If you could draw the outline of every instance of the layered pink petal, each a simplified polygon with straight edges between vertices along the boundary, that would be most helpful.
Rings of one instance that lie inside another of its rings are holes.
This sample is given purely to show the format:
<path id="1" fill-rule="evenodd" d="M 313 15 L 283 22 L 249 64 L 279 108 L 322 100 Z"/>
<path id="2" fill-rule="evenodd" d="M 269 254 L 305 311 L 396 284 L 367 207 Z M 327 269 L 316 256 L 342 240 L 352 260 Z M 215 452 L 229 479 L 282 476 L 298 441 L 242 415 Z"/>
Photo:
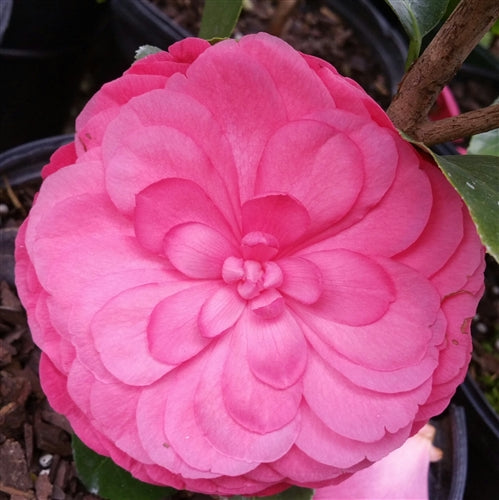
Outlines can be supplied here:
<path id="1" fill-rule="evenodd" d="M 246 305 L 246 301 L 240 298 L 234 289 L 229 287 L 220 288 L 204 302 L 200 310 L 198 318 L 198 325 L 201 335 L 205 337 L 212 338 L 217 336 L 223 333 L 235 324 L 243 312 Z"/>
<path id="2" fill-rule="evenodd" d="M 168 232 L 164 240 L 164 252 L 175 268 L 191 278 L 204 279 L 214 279 L 221 278 L 224 261 L 229 257 L 239 253 L 237 247 L 220 232 L 204 224 L 192 222 L 177 225 Z"/>
<path id="3" fill-rule="evenodd" d="M 247 347 L 247 360 L 252 373 L 263 382 L 277 389 L 283 389 L 291 386 L 297 382 L 302 374 L 307 362 L 307 349 L 306 342 L 300 327 L 291 314 L 285 311 L 275 319 L 262 318 L 250 311 L 246 311 L 244 315 L 237 324 L 233 332 L 234 336 L 241 336 L 245 339 Z"/>
<path id="4" fill-rule="evenodd" d="M 429 346 L 440 343 L 444 331 L 441 327 L 433 328 L 437 321 L 440 304 L 439 296 L 429 282 L 411 269 L 391 261 L 383 260 L 383 266 L 388 272 L 395 289 L 394 294 L 395 299 L 379 319 L 371 323 L 359 326 L 337 323 L 332 315 L 326 316 L 327 309 L 320 310 L 320 315 L 311 313 L 321 301 L 306 308 L 298 304 L 294 307 L 299 313 L 301 318 L 321 339 L 332 347 L 339 353 L 355 363 L 374 370 L 389 371 L 397 370 L 418 363 L 426 354 Z"/>
<path id="5" fill-rule="evenodd" d="M 329 125 L 313 120 L 302 120 L 289 123 L 279 129 L 269 140 L 259 166 L 256 188 L 259 195 L 270 191 L 284 192 L 293 197 L 306 207 L 311 219 L 311 228 L 315 230 L 323 229 L 345 215 L 352 206 L 361 191 L 363 180 L 363 160 L 358 148 L 348 137 Z M 293 148 L 289 148 L 289 144 L 293 144 Z"/>
<path id="6" fill-rule="evenodd" d="M 327 318 L 335 322 L 353 326 L 367 325 L 373 323 L 384 315 L 395 298 L 395 292 L 391 277 L 378 263 L 358 253 L 340 249 L 324 252 L 316 252 L 304 255 L 307 261 L 311 262 L 320 270 L 321 276 L 322 293 L 318 301 L 311 306 L 310 311 L 319 316 Z"/>
<path id="7" fill-rule="evenodd" d="M 230 349 L 230 355 L 226 358 L 222 379 L 222 388 L 225 405 L 232 418 L 248 430 L 262 434 L 280 429 L 296 418 L 302 397 L 303 387 L 301 381 L 285 389 L 275 388 L 263 382 L 253 374 L 249 365 L 247 340 L 234 329 Z"/>
<path id="8" fill-rule="evenodd" d="M 293 257 L 278 259 L 278 264 L 282 271 L 283 275 L 283 282 L 279 287 L 279 291 L 292 298 L 304 304 L 311 304 L 316 303 L 323 291 L 323 279 L 322 274 L 318 266 L 305 258 Z"/>
<path id="9" fill-rule="evenodd" d="M 168 286 L 164 287 L 156 283 L 152 283 L 129 289 L 117 295 L 95 314 L 91 321 L 90 328 L 96 348 L 105 367 L 112 374 L 124 384 L 143 386 L 149 385 L 171 370 L 174 366 L 158 362 L 149 351 L 148 331 L 149 319 L 154 309 L 163 296 L 170 291 Z"/>
<path id="10" fill-rule="evenodd" d="M 300 203 L 288 195 L 280 194 L 275 194 L 258 197 L 249 200 L 242 205 L 242 229 L 244 234 L 257 231 L 269 234 L 273 236 L 278 240 L 281 247 L 284 247 L 297 240 L 306 232 L 310 223 L 310 217 L 305 207 Z"/>
<path id="11" fill-rule="evenodd" d="M 329 367 L 315 355 L 310 355 L 309 361 L 304 377 L 304 396 L 312 411 L 333 431 L 343 436 L 357 441 L 374 442 L 383 439 L 387 433 L 397 433 L 412 423 L 418 411 L 419 406 L 427 400 L 432 388 L 430 379 L 417 388 L 402 394 L 389 394 L 372 391 L 355 386 L 339 373 Z"/>
<path id="12" fill-rule="evenodd" d="M 300 425 L 300 419 L 296 418 L 279 429 L 262 434 L 249 430 L 237 423 L 225 410 L 224 394 L 222 390 L 224 377 L 223 368 L 225 361 L 230 354 L 227 344 L 219 342 L 211 360 L 205 367 L 197 389 L 194 401 L 194 410 L 197 422 L 203 433 L 212 445 L 226 456 L 250 462 L 271 462 L 284 455 L 289 449 L 296 438 Z"/>
<path id="13" fill-rule="evenodd" d="M 428 222 L 417 241 L 412 244 L 406 251 L 397 256 L 397 260 L 418 270 L 425 276 L 431 276 L 443 266 L 456 250 L 463 237 L 463 202 L 457 197 L 454 189 L 446 180 L 436 165 L 424 162 L 423 170 L 431 183 L 433 200 L 431 212 Z M 446 230 L 442 231 L 445 226 Z"/>
<path id="14" fill-rule="evenodd" d="M 206 107 L 188 95 L 162 90 L 157 90 L 135 98 L 121 109 L 119 116 L 109 125 L 103 145 L 103 156 L 113 200 L 121 210 L 130 211 L 134 205 L 134 198 L 137 193 L 154 182 L 171 177 L 189 179 L 203 187 L 207 194 L 222 210 L 228 221 L 240 210 L 237 173 L 234 167 L 234 157 L 229 145 L 220 128 L 214 121 L 214 117 Z M 137 131 L 143 129 L 149 139 L 137 140 Z M 127 170 L 122 170 L 126 161 Z M 134 162 L 135 156 L 140 163 Z M 117 181 L 120 185 L 114 186 Z"/>
<path id="15" fill-rule="evenodd" d="M 223 232 L 230 234 L 230 229 L 225 219 L 215 204 L 201 187 L 193 182 L 185 179 L 172 178 L 159 181 L 149 186 L 139 193 L 136 198 L 136 208 L 134 214 L 134 226 L 138 241 L 145 247 L 155 253 L 160 253 L 163 249 L 163 241 L 166 234 L 171 228 L 182 223 L 193 222 L 201 223 Z"/>
<path id="16" fill-rule="evenodd" d="M 210 295 L 217 291 L 218 285 L 210 282 L 200 285 L 194 285 L 190 288 L 179 292 L 160 301 L 150 315 L 147 330 L 150 352 L 157 360 L 168 365 L 177 365 L 189 359 L 197 354 L 209 344 L 210 339 L 202 336 L 198 324 L 199 311 Z"/>

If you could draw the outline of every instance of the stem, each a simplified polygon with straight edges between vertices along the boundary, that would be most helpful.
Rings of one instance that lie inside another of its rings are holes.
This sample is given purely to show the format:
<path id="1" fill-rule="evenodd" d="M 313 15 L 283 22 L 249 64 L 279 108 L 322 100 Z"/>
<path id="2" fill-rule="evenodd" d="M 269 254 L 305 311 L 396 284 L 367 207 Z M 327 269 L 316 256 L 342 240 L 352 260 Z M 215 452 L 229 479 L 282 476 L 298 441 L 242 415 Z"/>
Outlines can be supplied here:
<path id="1" fill-rule="evenodd" d="M 499 16 L 499 0 L 462 0 L 422 54 L 406 74 L 388 110 L 388 114 L 396 127 L 417 140 L 421 140 L 418 131 L 421 127 L 432 128 L 436 122 L 428 124 L 428 114 L 436 99 L 445 85 L 451 80 L 466 58 Z"/>
<path id="2" fill-rule="evenodd" d="M 417 140 L 424 143 L 429 146 L 455 140 L 491 130 L 499 127 L 499 103 L 485 108 L 464 113 L 458 116 L 448 118 L 432 122 L 429 121 L 420 125 L 417 131 Z"/>

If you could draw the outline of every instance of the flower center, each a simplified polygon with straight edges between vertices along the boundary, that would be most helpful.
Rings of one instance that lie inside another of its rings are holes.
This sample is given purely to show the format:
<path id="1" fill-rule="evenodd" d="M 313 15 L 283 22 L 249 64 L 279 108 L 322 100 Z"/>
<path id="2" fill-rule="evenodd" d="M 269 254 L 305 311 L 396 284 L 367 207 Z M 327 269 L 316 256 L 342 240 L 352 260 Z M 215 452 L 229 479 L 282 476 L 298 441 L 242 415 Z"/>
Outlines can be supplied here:
<path id="1" fill-rule="evenodd" d="M 272 318 L 280 315 L 284 307 L 284 302 L 280 293 L 276 289 L 283 283 L 283 274 L 279 265 L 271 259 L 277 254 L 279 246 L 275 237 L 266 233 L 258 232 L 251 232 L 244 236 L 241 243 L 241 249 L 242 257 L 230 256 L 224 262 L 222 270 L 222 279 L 229 284 L 237 284 L 237 290 L 241 298 L 250 301 L 250 307 L 257 314 L 266 318 Z"/>

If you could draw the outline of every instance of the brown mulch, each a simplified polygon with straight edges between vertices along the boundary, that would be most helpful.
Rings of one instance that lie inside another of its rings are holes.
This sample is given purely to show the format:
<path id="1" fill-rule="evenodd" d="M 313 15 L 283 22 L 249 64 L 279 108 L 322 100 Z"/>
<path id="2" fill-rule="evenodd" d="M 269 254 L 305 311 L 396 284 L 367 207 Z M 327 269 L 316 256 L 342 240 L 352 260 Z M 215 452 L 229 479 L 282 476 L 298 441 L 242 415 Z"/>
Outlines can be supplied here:
<path id="1" fill-rule="evenodd" d="M 50 408 L 40 387 L 38 372 L 39 351 L 31 339 L 24 312 L 16 294 L 13 282 L 13 245 L 16 229 L 25 217 L 38 186 L 32 183 L 15 189 L 15 196 L 0 182 L 0 500 L 44 499 L 65 500 L 99 500 L 97 496 L 88 493 L 77 477 L 72 457 L 70 437 L 71 430 L 66 420 Z M 341 72 L 358 80 L 385 107 L 389 94 L 384 77 L 375 66 L 368 48 L 361 46 L 353 33 L 335 13 L 323 9 L 289 20 L 282 30 L 283 37 L 299 50 L 329 59 Z M 498 378 L 499 370 L 499 266 L 490 260 L 487 271 L 487 291 L 479 307 L 478 314 L 472 326 L 476 345 L 471 371 L 478 377 Z M 202 0 L 151 0 L 193 33 L 197 32 Z M 276 2 L 271 0 L 253 1 L 253 10 L 244 12 L 237 29 L 245 33 L 260 31 L 267 26 Z M 457 95 L 460 104 L 467 109 L 483 106 L 484 94 L 478 83 L 474 82 Z M 187 498 L 194 500 L 211 497 L 179 493 L 176 499 Z M 485 98 L 489 102 L 498 94 L 495 88 L 496 94 Z M 176 11 L 170 10 L 176 2 Z"/>

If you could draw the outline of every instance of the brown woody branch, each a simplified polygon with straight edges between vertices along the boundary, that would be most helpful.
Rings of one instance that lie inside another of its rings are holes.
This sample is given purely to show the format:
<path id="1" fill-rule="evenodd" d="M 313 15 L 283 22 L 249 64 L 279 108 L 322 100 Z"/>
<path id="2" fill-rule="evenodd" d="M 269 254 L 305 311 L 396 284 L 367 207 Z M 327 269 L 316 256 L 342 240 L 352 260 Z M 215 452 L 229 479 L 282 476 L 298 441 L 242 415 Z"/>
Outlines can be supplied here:
<path id="1" fill-rule="evenodd" d="M 441 122 L 428 122 L 428 114 L 444 86 L 450 81 L 470 53 L 499 16 L 499 0 L 462 0 L 423 53 L 406 74 L 388 110 L 389 115 L 396 127 L 411 137 L 422 142 L 426 142 L 423 135 L 434 145 L 436 140 L 443 142 L 460 138 L 469 135 L 499 127 L 499 121 L 494 111 L 479 110 L 471 115 L 467 113 Z M 477 128 L 469 128 L 470 124 Z"/>
<path id="2" fill-rule="evenodd" d="M 448 118 L 432 122 L 428 121 L 420 125 L 417 131 L 417 139 L 425 144 L 429 146 L 440 143 L 453 141 L 457 139 L 466 137 L 491 130 L 499 127 L 499 103 L 485 108 L 464 113 L 458 116 Z"/>

